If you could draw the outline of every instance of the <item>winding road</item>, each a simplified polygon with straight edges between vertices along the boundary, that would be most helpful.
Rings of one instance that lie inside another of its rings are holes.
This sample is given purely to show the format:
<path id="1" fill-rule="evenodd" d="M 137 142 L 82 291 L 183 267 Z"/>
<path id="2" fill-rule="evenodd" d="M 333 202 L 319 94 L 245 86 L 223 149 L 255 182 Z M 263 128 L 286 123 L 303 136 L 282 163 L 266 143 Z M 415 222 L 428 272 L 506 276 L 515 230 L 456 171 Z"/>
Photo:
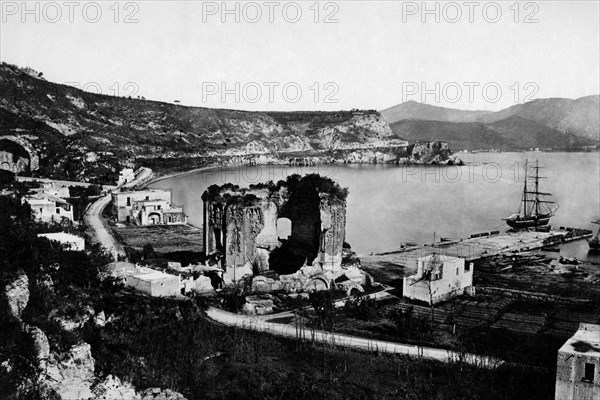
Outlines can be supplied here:
<path id="1" fill-rule="evenodd" d="M 111 201 L 111 193 L 108 193 L 90 205 L 85 214 L 84 218 L 86 223 L 91 228 L 93 240 L 100 243 L 104 247 L 114 256 L 116 261 L 118 255 L 125 256 L 126 254 L 122 246 L 116 242 L 109 229 L 106 225 L 102 217 L 102 213 L 104 209 Z"/>

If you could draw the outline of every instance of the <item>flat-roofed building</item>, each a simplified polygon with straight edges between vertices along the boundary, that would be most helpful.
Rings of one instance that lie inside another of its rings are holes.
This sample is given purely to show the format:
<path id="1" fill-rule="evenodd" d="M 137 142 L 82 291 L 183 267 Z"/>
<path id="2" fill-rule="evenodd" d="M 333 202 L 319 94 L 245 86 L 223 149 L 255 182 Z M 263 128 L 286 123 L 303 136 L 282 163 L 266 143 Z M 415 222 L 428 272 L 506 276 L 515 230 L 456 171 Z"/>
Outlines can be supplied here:
<path id="1" fill-rule="evenodd" d="M 57 242 L 63 244 L 67 250 L 78 251 L 85 251 L 85 242 L 84 238 L 64 232 L 58 232 L 56 233 L 46 233 L 38 234 L 38 237 L 44 237 L 51 241 Z"/>
<path id="2" fill-rule="evenodd" d="M 555 392 L 555 400 L 593 400 L 600 399 L 600 325 L 594 324 L 581 323 L 576 333 L 559 349 L 557 359 L 557 368 Z"/>
<path id="3" fill-rule="evenodd" d="M 131 212 L 135 202 L 142 201 L 148 201 L 161 200 L 171 203 L 171 191 L 150 189 L 148 190 L 118 192 L 112 193 L 112 202 L 117 218 L 117 222 L 133 222 Z"/>
<path id="4" fill-rule="evenodd" d="M 73 206 L 63 199 L 55 196 L 41 194 L 29 195 L 24 197 L 23 201 L 29 204 L 36 219 L 41 222 L 52 223 L 54 222 L 59 223 L 65 218 L 71 221 L 74 221 L 73 214 Z"/>
<path id="5" fill-rule="evenodd" d="M 123 262 L 114 262 L 104 268 L 104 273 L 109 276 L 120 279 L 125 285 L 154 297 L 161 297 L 176 296 L 180 295 L 182 286 L 180 276 L 169 274 L 146 267 L 141 267 L 134 264 Z"/>

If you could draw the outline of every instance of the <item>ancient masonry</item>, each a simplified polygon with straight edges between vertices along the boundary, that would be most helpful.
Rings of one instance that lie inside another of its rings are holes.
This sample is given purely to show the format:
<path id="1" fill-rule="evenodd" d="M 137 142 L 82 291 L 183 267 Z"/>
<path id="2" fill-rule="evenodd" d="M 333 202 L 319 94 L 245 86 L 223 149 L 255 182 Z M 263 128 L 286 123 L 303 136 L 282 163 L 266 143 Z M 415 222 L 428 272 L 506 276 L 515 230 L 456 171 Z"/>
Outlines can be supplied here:
<path id="1" fill-rule="evenodd" d="M 34 171 L 39 169 L 39 157 L 36 152 L 35 149 L 27 139 L 27 138 L 9 135 L 0 136 L 0 168 L 14 173 L 18 173 L 30 171 Z"/>
<path id="2" fill-rule="evenodd" d="M 305 259 L 305 264 L 320 264 L 323 271 L 339 269 L 342 261 L 342 251 L 345 235 L 346 209 L 345 196 L 337 197 L 335 193 L 325 193 L 317 187 L 302 185 L 302 180 L 295 190 L 290 190 L 287 184 L 249 189 L 241 189 L 227 185 L 211 188 L 203 194 L 204 210 L 204 246 L 207 255 L 221 252 L 221 266 L 225 271 L 250 263 L 255 273 L 265 272 L 270 269 L 270 254 L 282 246 L 289 246 L 290 252 L 300 259 Z M 285 231 L 291 222 L 291 232 Z"/>

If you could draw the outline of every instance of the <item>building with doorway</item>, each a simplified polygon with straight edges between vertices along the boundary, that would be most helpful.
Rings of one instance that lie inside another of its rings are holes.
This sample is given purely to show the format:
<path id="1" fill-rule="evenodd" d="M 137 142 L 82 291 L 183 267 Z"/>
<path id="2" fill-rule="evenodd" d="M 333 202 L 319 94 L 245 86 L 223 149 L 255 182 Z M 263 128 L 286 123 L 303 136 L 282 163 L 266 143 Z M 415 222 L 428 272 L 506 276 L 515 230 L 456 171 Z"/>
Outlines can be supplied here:
<path id="1" fill-rule="evenodd" d="M 112 198 L 114 211 L 117 217 L 117 222 L 127 222 L 142 226 L 149 225 L 164 225 L 187 224 L 187 217 L 181 207 L 176 207 L 171 204 L 171 192 L 166 190 L 153 190 L 130 191 L 113 193 Z"/>
<path id="2" fill-rule="evenodd" d="M 30 195 L 23 197 L 23 202 L 27 202 L 30 206 L 34 216 L 38 221 L 48 223 L 59 223 L 66 219 L 74 221 L 72 205 L 62 198 L 50 195 L 42 194 L 37 194 L 33 195 Z"/>
<path id="3" fill-rule="evenodd" d="M 437 254 L 434 254 L 418 259 L 416 273 L 403 278 L 403 296 L 430 304 L 434 304 L 464 293 L 466 289 L 471 288 L 473 283 L 473 263 L 466 263 L 464 258 L 446 256 Z"/>
<path id="4" fill-rule="evenodd" d="M 589 400 L 600 399 L 600 325 L 594 324 L 581 323 L 576 333 L 559 349 L 557 359 L 557 368 L 555 392 L 555 400 Z"/>
<path id="5" fill-rule="evenodd" d="M 142 201 L 135 201 L 130 212 L 130 221 L 138 225 L 164 225 L 187 224 L 187 217 L 181 207 L 173 207 L 168 201 L 162 200 L 144 200 Z"/>

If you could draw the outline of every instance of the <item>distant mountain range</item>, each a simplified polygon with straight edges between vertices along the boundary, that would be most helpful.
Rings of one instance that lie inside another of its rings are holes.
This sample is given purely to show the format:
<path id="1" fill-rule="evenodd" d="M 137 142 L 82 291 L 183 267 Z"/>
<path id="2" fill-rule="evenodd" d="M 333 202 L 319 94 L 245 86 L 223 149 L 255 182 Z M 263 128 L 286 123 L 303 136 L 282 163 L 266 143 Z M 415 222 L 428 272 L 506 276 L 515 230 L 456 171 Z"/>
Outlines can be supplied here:
<path id="1" fill-rule="evenodd" d="M 408 140 L 440 140 L 447 141 L 452 149 L 479 149 L 520 150 L 532 148 L 551 149 L 570 149 L 598 145 L 600 138 L 600 96 L 595 95 L 580 98 L 575 100 L 559 98 L 541 99 L 513 106 L 497 112 L 460 110 L 429 105 L 412 101 L 405 102 L 380 112 L 389 123 L 392 129 L 397 135 Z"/>

